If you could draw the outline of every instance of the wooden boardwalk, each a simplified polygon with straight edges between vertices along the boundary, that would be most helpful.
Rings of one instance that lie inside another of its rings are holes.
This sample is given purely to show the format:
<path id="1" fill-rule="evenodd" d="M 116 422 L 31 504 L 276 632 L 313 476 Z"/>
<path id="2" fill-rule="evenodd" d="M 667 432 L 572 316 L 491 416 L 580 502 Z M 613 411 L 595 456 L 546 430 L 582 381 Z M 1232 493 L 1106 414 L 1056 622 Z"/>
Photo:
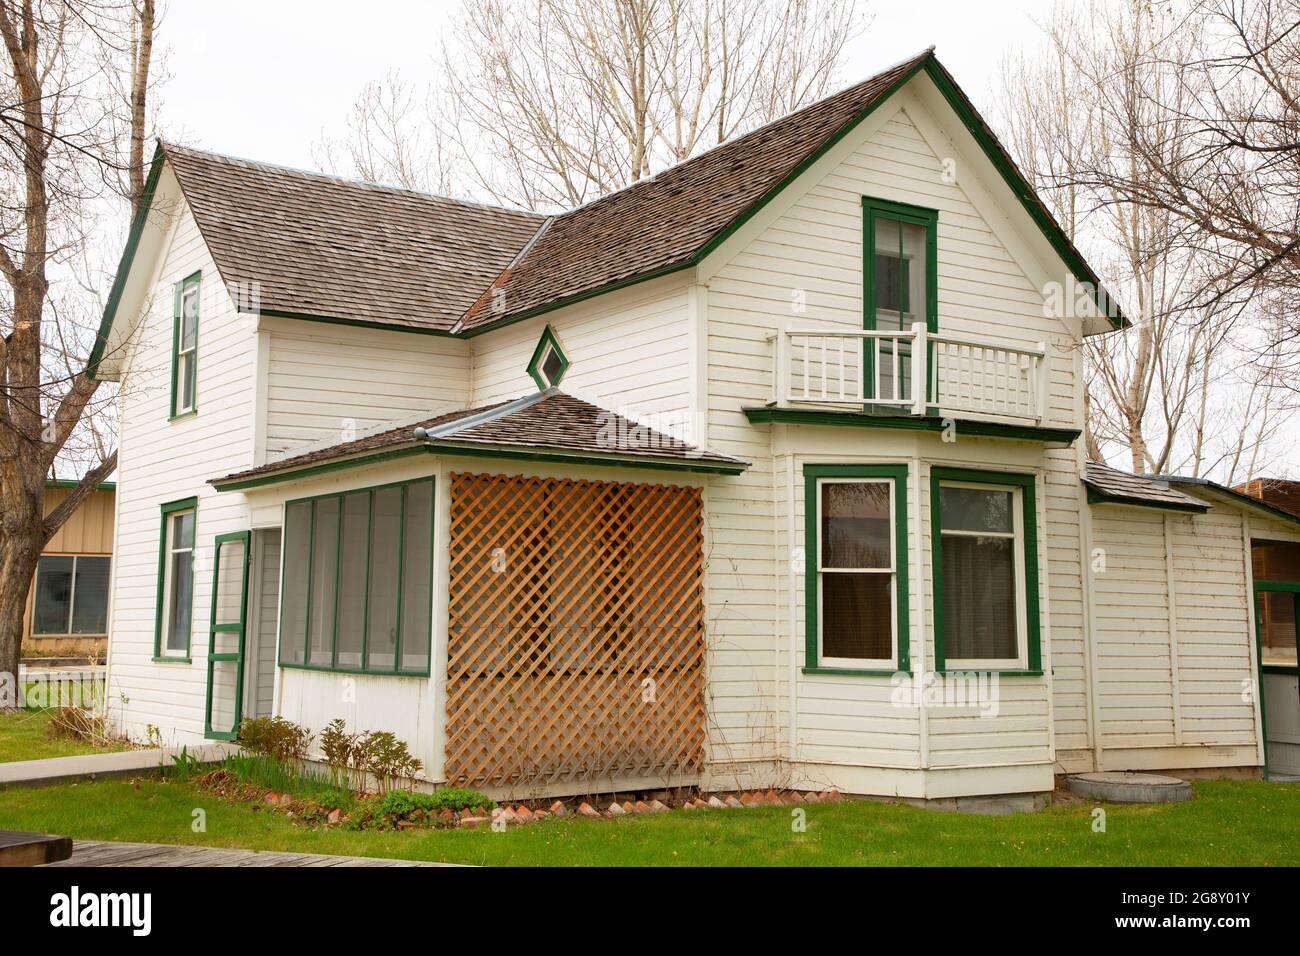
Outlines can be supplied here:
<path id="1" fill-rule="evenodd" d="M 62 867 L 386 867 L 426 867 L 455 865 L 391 859 L 257 851 L 211 847 L 93 841 L 74 841 L 72 857 L 68 860 L 46 865 Z"/>

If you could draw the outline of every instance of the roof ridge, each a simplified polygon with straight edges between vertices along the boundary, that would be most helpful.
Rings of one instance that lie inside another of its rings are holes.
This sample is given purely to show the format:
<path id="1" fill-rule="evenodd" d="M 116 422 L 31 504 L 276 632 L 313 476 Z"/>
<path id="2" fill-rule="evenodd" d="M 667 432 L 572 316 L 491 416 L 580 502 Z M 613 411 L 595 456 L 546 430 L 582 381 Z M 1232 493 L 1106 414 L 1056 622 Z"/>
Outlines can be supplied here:
<path id="1" fill-rule="evenodd" d="M 277 163 L 254 159 L 247 157 L 173 143 L 161 139 L 157 142 L 165 152 L 176 152 L 187 153 L 219 162 L 307 177 L 362 189 L 436 200 L 482 210 L 523 215 L 541 219 L 552 218 L 546 214 L 517 207 L 506 206 L 418 190 L 386 183 L 380 183 Z"/>

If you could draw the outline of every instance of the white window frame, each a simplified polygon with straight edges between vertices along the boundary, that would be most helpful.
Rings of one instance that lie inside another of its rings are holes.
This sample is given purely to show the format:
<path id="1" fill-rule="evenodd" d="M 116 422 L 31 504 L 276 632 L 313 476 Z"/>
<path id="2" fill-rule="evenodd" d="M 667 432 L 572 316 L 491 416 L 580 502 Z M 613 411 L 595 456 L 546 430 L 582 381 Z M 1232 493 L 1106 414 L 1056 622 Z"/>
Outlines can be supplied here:
<path id="1" fill-rule="evenodd" d="M 197 537 L 196 509 L 190 508 L 167 513 L 165 559 L 163 573 L 162 631 L 158 651 L 159 656 L 185 658 L 189 656 L 193 640 L 195 556 Z M 191 569 L 189 623 L 190 631 L 184 647 L 174 649 L 169 647 L 172 634 L 172 597 L 174 589 L 174 563 L 175 555 L 187 552 L 191 555 Z M 188 549 L 175 547 L 175 535 L 176 519 L 188 514 L 194 517 L 194 541 Z"/>
<path id="2" fill-rule="evenodd" d="M 947 671 L 1027 670 L 1028 649 L 1027 602 L 1025 572 L 1024 505 L 1022 488 L 1013 485 L 949 480 L 940 480 L 939 488 L 956 487 L 1010 494 L 1013 525 L 1012 532 L 997 532 L 956 530 L 946 531 L 942 529 L 942 506 L 938 510 L 940 517 L 940 527 L 934 531 L 942 537 L 993 537 L 1014 539 L 1013 566 L 1017 657 L 1013 658 L 991 659 L 945 657 L 944 666 Z M 945 597 L 945 619 L 947 619 L 947 606 Z"/>
<path id="3" fill-rule="evenodd" d="M 818 667 L 851 670 L 896 670 L 898 657 L 898 611 L 897 570 L 898 556 L 896 552 L 897 531 L 896 523 L 895 479 L 887 477 L 828 477 L 816 478 L 816 546 L 813 558 L 817 582 L 817 633 Z M 889 522 L 888 538 L 890 561 L 889 568 L 841 568 L 823 569 L 822 564 L 823 540 L 822 501 L 822 486 L 829 484 L 884 484 L 887 488 L 889 496 L 887 506 Z M 888 574 L 890 582 L 890 658 L 851 658 L 827 656 L 824 650 L 825 613 L 824 608 L 824 574 Z"/>
<path id="4" fill-rule="evenodd" d="M 199 298 L 200 282 L 194 281 L 183 285 L 180 296 L 180 313 L 178 318 L 179 326 L 177 334 L 175 359 L 176 365 L 175 387 L 176 392 L 173 398 L 174 409 L 173 416 L 179 416 L 193 412 L 196 407 L 197 385 L 197 373 L 196 369 L 199 314 Z M 195 330 L 194 343 L 188 349 L 184 345 L 184 333 L 186 318 L 186 301 L 192 297 L 195 305 L 195 315 L 194 320 Z M 186 378 L 184 370 L 186 363 L 190 365 L 193 390 L 187 397 L 185 393 L 185 384 Z"/>

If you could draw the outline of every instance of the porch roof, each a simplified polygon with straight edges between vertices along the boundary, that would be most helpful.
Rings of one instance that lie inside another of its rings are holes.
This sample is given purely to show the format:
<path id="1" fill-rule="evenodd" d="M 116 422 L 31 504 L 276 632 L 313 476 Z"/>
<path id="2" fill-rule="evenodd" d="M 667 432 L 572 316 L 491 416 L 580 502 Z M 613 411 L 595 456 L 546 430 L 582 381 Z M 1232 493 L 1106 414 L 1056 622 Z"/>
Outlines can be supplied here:
<path id="1" fill-rule="evenodd" d="M 463 455 L 711 473 L 737 474 L 749 467 L 749 462 L 696 446 L 641 425 L 618 414 L 553 388 L 509 401 L 376 427 L 352 440 L 313 447 L 265 464 L 210 480 L 217 490 L 228 491 L 305 478 L 324 472 L 423 453 Z"/>
<path id="2" fill-rule="evenodd" d="M 1125 504 L 1201 513 L 1207 512 L 1210 508 L 1204 501 L 1171 487 L 1172 478 L 1160 476 L 1137 475 L 1114 469 L 1095 461 L 1087 461 L 1083 480 L 1088 489 L 1089 503 L 1106 503 Z"/>

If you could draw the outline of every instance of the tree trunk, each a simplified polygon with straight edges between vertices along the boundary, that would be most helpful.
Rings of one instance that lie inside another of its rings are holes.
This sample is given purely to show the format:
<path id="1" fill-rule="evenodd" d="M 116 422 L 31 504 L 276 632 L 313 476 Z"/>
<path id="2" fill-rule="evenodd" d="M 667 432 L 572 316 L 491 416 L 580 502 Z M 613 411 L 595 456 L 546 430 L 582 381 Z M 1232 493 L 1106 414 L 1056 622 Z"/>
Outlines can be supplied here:
<path id="1" fill-rule="evenodd" d="M 38 530 L 42 525 L 42 516 L 38 510 L 33 513 L 4 515 L 4 530 L 0 535 L 0 691 L 13 687 L 18 695 L 16 699 L 8 699 L 0 692 L 0 712 L 21 705 L 22 692 L 18 677 L 21 646 L 27 598 L 43 544 L 43 536 Z M 31 495 L 17 496 L 20 508 L 33 500 Z M 43 493 L 35 498 L 39 510 L 43 501 Z"/>

